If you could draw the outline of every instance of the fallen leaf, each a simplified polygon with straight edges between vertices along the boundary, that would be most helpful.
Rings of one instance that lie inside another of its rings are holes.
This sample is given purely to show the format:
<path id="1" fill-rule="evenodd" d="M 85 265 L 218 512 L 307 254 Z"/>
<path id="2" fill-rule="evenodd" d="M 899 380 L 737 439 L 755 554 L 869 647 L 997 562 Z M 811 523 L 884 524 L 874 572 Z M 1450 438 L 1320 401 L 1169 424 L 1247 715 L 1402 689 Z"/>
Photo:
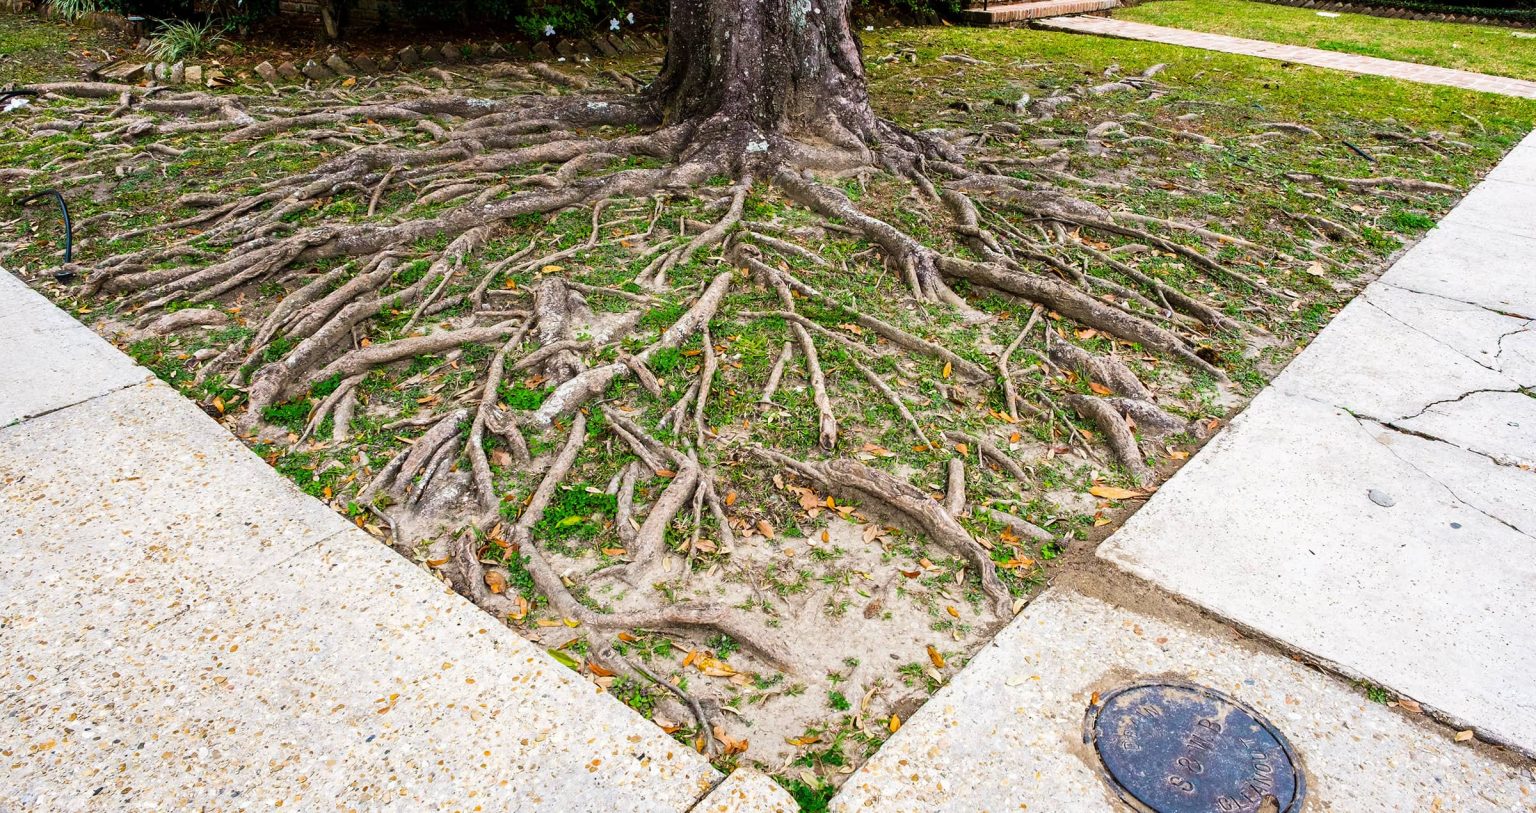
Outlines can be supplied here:
<path id="1" fill-rule="evenodd" d="M 933 645 L 927 645 L 927 653 L 934 667 L 943 670 L 946 666 L 946 661 L 942 654 Z"/>
<path id="2" fill-rule="evenodd" d="M 1472 740 L 1474 736 L 1474 731 L 1469 729 L 1457 732 L 1454 738 L 1456 742 L 1466 742 Z"/>
<path id="3" fill-rule="evenodd" d="M 451 557 L 443 557 L 439 559 L 432 559 L 427 561 L 426 564 L 430 567 L 434 568 L 441 567 L 451 561 Z"/>
<path id="4" fill-rule="evenodd" d="M 770 540 L 776 538 L 776 533 L 773 525 L 766 520 L 759 520 L 756 526 L 756 528 L 761 535 Z"/>
<path id="5" fill-rule="evenodd" d="M 1146 496 L 1144 492 L 1104 485 L 1094 485 L 1089 490 L 1089 494 L 1106 499 L 1117 500 L 1122 500 L 1140 498 Z"/>
<path id="6" fill-rule="evenodd" d="M 950 378 L 952 374 L 952 363 L 947 361 L 942 370 L 942 377 L 946 379 Z"/>
<path id="7" fill-rule="evenodd" d="M 953 617 L 957 619 L 960 618 L 960 614 L 956 608 L 952 606 L 946 606 L 946 612 Z"/>
<path id="8" fill-rule="evenodd" d="M 1108 396 L 1112 395 L 1112 391 L 1108 388 L 1097 382 L 1090 382 L 1089 386 L 1091 391 L 1101 396 Z"/>
<path id="9" fill-rule="evenodd" d="M 1420 704 L 1410 699 L 1405 698 L 1401 698 L 1396 701 L 1397 706 L 1410 713 L 1417 714 L 1422 713 L 1422 708 Z"/>
<path id="10" fill-rule="evenodd" d="M 792 738 L 787 738 L 787 742 L 792 745 L 799 746 L 804 746 L 816 743 L 820 741 L 820 735 L 808 735 L 800 737 Z"/>
<path id="11" fill-rule="evenodd" d="M 587 661 L 587 669 L 593 674 L 600 677 L 610 677 L 615 675 L 614 672 L 593 661 Z"/>
<path id="12" fill-rule="evenodd" d="M 735 504 L 738 499 L 738 495 L 736 491 L 732 490 L 727 493 L 724 498 L 724 502 L 725 506 L 729 507 Z"/>
<path id="13" fill-rule="evenodd" d="M 504 593 L 507 587 L 507 581 L 504 575 L 498 570 L 489 570 L 484 573 L 484 580 L 486 585 L 494 595 Z"/>
<path id="14" fill-rule="evenodd" d="M 888 728 L 890 732 L 894 734 L 900 729 L 902 722 L 898 715 L 893 713 L 889 719 Z"/>
<path id="15" fill-rule="evenodd" d="M 603 554 L 610 557 L 617 557 L 627 555 L 627 549 L 620 547 L 601 548 Z"/>
<path id="16" fill-rule="evenodd" d="M 546 265 L 541 268 L 541 272 L 546 274 L 557 273 L 564 270 L 562 266 L 556 265 Z"/>

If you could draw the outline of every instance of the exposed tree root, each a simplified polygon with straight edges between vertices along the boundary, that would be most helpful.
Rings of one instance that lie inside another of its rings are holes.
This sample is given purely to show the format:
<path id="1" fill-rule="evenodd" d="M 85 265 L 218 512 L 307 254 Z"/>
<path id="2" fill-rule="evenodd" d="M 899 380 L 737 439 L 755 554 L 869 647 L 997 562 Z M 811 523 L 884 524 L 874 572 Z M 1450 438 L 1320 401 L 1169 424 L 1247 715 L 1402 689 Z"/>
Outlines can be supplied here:
<path id="1" fill-rule="evenodd" d="M 224 326 L 226 312 L 190 305 L 277 300 L 233 341 L 192 360 L 198 382 L 243 393 L 242 430 L 272 438 L 276 416 L 297 407 L 304 420 L 280 441 L 295 455 L 344 442 L 363 421 L 385 425 L 403 445 L 376 472 L 367 452 L 337 498 L 390 518 L 399 548 L 446 550 L 453 587 L 498 618 L 521 624 L 537 602 L 587 639 L 589 664 L 672 694 L 689 709 L 707 751 L 717 749 L 711 705 L 621 653 L 611 635 L 646 630 L 686 637 L 727 636 L 767 667 L 793 673 L 805 666 L 763 615 L 705 601 L 632 606 L 702 570 L 719 567 L 753 529 L 733 505 L 738 465 L 787 472 L 962 557 L 993 621 L 1010 619 L 1015 602 L 988 549 L 960 520 L 986 519 L 1035 544 L 1053 543 L 1054 534 L 992 505 L 998 473 L 1029 490 L 1042 472 L 976 429 L 964 431 L 935 409 L 1037 423 L 1041 440 L 1091 447 L 1072 413 L 1092 425 L 1133 478 L 1153 477 L 1137 440 L 1200 428 L 1159 406 L 1152 390 L 1120 359 L 1051 336 L 1087 330 L 1217 379 L 1227 378 L 1202 342 L 1244 326 L 1222 309 L 1083 235 L 1110 236 L 1188 263 L 1209 286 L 1231 285 L 1260 308 L 1288 297 L 1202 248 L 1217 246 L 1286 259 L 1249 242 L 1189 223 L 1109 211 L 1068 191 L 1123 189 L 1119 182 L 1071 176 L 1069 153 L 1028 160 L 986 153 L 986 139 L 914 134 L 881 119 L 835 116 L 825 132 L 769 132 L 722 109 L 703 119 L 681 118 L 654 94 L 531 95 L 507 101 L 397 89 L 282 108 L 266 99 L 85 83 L 40 86 L 47 98 L 79 106 L 80 134 L 114 148 L 69 165 L 70 178 L 89 178 L 125 158 L 161 160 L 129 146 L 204 135 L 257 157 L 287 145 L 345 150 L 239 197 L 193 192 L 168 222 L 129 229 L 94 242 L 79 293 L 118 304 L 138 328 L 161 336 Z M 753 423 L 782 420 L 788 403 L 810 404 L 820 461 L 744 443 L 718 410 L 736 396 L 730 334 L 752 320 L 771 320 L 766 382 L 747 396 Z M 621 549 L 604 548 L 604 568 L 581 574 L 581 587 L 600 585 L 632 604 L 613 611 L 561 574 L 563 552 L 536 529 L 576 478 L 598 477 Z M 886 452 L 871 442 L 862 396 L 948 475 L 944 502 L 894 474 L 850 459 Z M 833 182 L 899 184 L 940 240 L 923 239 Z M 826 284 L 872 256 L 883 269 L 868 291 L 892 274 L 899 302 L 870 302 Z M 588 78 L 544 63 L 496 72 L 535 91 L 588 88 Z M 1030 104 L 1040 118 L 1096 94 L 1158 87 L 1152 70 Z M 505 246 L 509 224 L 571 210 L 591 229 L 582 240 L 553 229 Z M 754 200 L 781 195 L 814 215 L 810 225 L 754 219 Z M 415 402 L 403 414 L 379 415 L 376 380 L 387 370 Z M 1314 177 L 1320 183 L 1411 192 L 1442 191 L 1419 181 Z M 584 275 L 580 267 L 601 251 L 622 257 L 624 284 Z M 598 444 L 625 456 L 596 475 L 583 469 L 584 448 Z M 949 347 L 929 325 L 962 324 L 976 345 Z M 1056 369 L 1087 378 L 1100 396 L 1057 390 Z M 866 241 L 850 257 L 823 250 L 827 236 Z M 1000 174 L 1023 160 L 1049 184 Z M 666 214 L 673 199 L 708 201 L 681 217 Z M 1309 218 L 1328 237 L 1359 239 L 1345 227 Z M 672 65 L 657 84 L 688 82 L 686 66 Z M 1028 315 L 1020 330 L 994 302 Z M 1040 370 L 1013 367 L 1020 355 L 1039 360 Z M 968 452 L 944 460 L 943 440 Z M 506 588 L 524 570 L 526 595 Z"/>

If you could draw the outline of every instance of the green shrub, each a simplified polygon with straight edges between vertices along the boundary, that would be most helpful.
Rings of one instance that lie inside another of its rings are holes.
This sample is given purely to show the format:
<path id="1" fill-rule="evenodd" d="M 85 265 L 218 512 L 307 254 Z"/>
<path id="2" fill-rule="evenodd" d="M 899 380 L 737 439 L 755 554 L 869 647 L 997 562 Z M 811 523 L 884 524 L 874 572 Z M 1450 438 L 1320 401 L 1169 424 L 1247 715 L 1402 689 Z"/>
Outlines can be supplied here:
<path id="1" fill-rule="evenodd" d="M 207 53 L 224 40 L 223 28 L 211 22 L 199 23 L 188 21 L 176 21 L 163 24 L 151 40 L 148 50 L 151 56 L 162 62 L 174 62 Z"/>

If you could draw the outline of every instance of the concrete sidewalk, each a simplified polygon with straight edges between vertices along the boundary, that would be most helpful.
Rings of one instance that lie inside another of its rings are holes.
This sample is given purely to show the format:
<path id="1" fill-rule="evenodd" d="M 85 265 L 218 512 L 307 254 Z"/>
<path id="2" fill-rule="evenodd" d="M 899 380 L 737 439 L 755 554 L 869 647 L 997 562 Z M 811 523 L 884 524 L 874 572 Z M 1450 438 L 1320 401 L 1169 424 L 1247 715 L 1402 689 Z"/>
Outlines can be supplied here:
<path id="1" fill-rule="evenodd" d="M 1519 97 L 1536 99 L 1536 82 L 1459 70 L 1319 49 L 1167 27 L 1097 16 L 1071 16 L 1039 20 L 1034 23 L 1038 28 L 1168 44 L 1276 60 L 1338 70 Z"/>
<path id="2" fill-rule="evenodd" d="M 701 804 L 721 778 L 708 762 L 328 509 L 291 485 L 197 407 L 8 274 L 0 276 L 0 584 L 0 811 L 297 809 L 590 811 L 791 810 L 787 795 L 766 778 L 742 775 Z"/>
<path id="3" fill-rule="evenodd" d="M 1105 593 L 1134 596 L 1150 610 L 1130 609 L 1059 586 L 1038 599 L 850 778 L 832 807 L 837 811 L 1122 811 L 1084 740 L 1084 712 L 1099 694 L 1137 680 L 1175 678 L 1214 687 L 1259 710 L 1288 735 L 1305 769 L 1310 811 L 1536 811 L 1536 780 L 1529 757 L 1536 744 L 1536 397 L 1536 147 L 1535 134 L 1525 141 L 1435 229 L 1339 315 L 1267 390 L 1097 550 L 1099 556 L 1163 589 L 1093 588 Z M 1283 655 L 1289 650 L 1417 701 L 1392 707 L 1369 701 L 1361 689 Z M 1251 641 L 1187 608 L 1186 601 L 1270 640 Z M 1473 735 L 1515 751 L 1478 747 Z"/>

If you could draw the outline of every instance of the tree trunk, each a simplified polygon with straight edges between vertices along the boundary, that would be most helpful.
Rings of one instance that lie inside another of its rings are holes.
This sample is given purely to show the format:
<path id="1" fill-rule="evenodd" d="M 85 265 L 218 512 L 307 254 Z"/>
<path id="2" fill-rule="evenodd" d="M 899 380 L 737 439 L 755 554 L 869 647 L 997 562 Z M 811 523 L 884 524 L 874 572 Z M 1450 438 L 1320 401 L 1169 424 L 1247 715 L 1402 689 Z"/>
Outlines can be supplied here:
<path id="1" fill-rule="evenodd" d="M 685 123 L 695 125 L 695 149 L 719 150 L 717 156 L 738 167 L 783 160 L 785 149 L 821 159 L 806 163 L 868 162 L 868 146 L 875 141 L 881 125 L 870 106 L 859 43 L 850 29 L 851 0 L 671 0 L 667 50 L 663 67 L 651 91 L 667 124 Z"/>

